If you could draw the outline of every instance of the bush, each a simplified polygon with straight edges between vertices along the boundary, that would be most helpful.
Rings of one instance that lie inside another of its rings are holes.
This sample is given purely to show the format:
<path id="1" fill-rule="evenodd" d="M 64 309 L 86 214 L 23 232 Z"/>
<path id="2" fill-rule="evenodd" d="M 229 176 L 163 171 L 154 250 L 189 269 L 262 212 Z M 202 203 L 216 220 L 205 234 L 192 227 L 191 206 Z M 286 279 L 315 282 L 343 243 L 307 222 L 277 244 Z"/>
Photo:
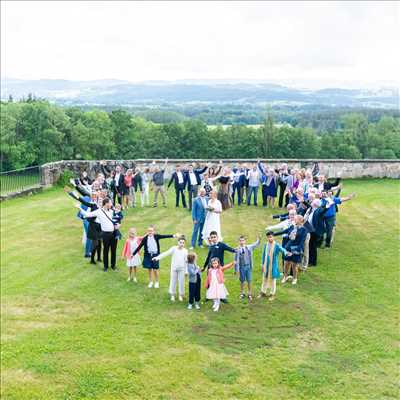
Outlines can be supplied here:
<path id="1" fill-rule="evenodd" d="M 70 179 L 75 177 L 75 175 L 71 170 L 67 169 L 65 169 L 61 174 L 56 184 L 63 187 L 69 184 Z"/>

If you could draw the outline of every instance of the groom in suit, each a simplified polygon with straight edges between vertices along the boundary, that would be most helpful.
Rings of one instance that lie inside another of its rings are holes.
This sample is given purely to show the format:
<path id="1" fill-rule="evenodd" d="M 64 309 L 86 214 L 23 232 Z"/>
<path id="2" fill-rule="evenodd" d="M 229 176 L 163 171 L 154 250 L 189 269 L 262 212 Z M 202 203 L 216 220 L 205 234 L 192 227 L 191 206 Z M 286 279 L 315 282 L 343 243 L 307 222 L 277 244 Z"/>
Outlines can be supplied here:
<path id="1" fill-rule="evenodd" d="M 193 230 L 191 244 L 191 251 L 196 245 L 196 241 L 198 242 L 198 246 L 202 248 L 202 232 L 205 220 L 206 215 L 206 211 L 208 199 L 206 196 L 206 190 L 202 187 L 199 192 L 199 196 L 197 196 L 193 203 L 192 212 L 193 226 Z"/>

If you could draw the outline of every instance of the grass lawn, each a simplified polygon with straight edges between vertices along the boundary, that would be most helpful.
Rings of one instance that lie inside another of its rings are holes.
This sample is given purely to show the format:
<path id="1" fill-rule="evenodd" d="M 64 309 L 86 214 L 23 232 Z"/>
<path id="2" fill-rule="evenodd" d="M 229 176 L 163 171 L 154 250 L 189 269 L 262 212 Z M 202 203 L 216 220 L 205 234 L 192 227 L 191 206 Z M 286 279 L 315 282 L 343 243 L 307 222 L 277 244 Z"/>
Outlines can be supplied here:
<path id="1" fill-rule="evenodd" d="M 210 302 L 199 311 L 187 311 L 186 304 L 170 303 L 167 291 L 169 279 L 169 258 L 161 262 L 161 286 L 159 290 L 147 289 L 147 275 L 141 269 L 138 284 L 126 281 L 127 269 L 121 260 L 117 272 L 104 273 L 84 259 L 81 238 L 82 229 L 71 199 L 60 189 L 51 189 L 30 197 L 15 199 L 2 203 L 1 211 L 2 399 L 46 399 L 294 399 L 377 399 L 399 399 L 399 182 L 391 180 L 345 181 L 344 196 L 355 190 L 359 196 L 340 207 L 335 243 L 331 250 L 321 250 L 318 267 L 300 276 L 298 287 L 278 285 L 277 299 L 273 302 L 258 299 L 251 304 L 238 298 L 239 283 L 231 270 L 226 273 L 226 285 L 230 293 L 230 303 L 222 306 L 219 313 L 212 313 Z M 187 211 L 174 208 L 170 190 L 169 208 L 129 209 L 122 228 L 125 237 L 128 227 L 135 226 L 141 234 L 149 223 L 155 223 L 160 233 L 182 232 L 190 236 L 192 219 Z M 246 206 L 223 213 L 222 229 L 226 243 L 235 245 L 239 234 L 246 234 L 252 242 L 271 220 L 272 210 Z M 254 279 L 257 291 L 261 282 L 259 270 L 261 250 L 256 250 Z M 175 241 L 163 240 L 161 250 L 166 250 Z M 200 263 L 204 260 L 206 250 L 198 251 Z"/>

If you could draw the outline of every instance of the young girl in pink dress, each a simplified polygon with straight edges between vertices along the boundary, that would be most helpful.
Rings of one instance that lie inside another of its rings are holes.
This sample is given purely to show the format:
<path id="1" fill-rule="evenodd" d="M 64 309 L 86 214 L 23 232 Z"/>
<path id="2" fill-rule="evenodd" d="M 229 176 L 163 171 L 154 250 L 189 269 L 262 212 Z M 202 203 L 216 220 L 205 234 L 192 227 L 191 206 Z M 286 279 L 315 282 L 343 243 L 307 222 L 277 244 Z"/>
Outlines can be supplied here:
<path id="1" fill-rule="evenodd" d="M 206 295 L 207 299 L 213 300 L 213 311 L 218 312 L 220 305 L 220 299 L 226 299 L 228 292 L 224 284 L 224 270 L 233 267 L 234 262 L 221 266 L 220 262 L 218 258 L 213 258 L 211 261 L 211 268 L 209 268 L 205 285 L 207 291 Z"/>
<path id="2" fill-rule="evenodd" d="M 140 266 L 141 262 L 140 254 L 138 253 L 133 256 L 133 252 L 137 249 L 142 239 L 142 238 L 137 236 L 135 227 L 129 229 L 128 237 L 124 245 L 122 257 L 127 259 L 127 266 L 129 269 L 129 275 L 127 280 L 130 281 L 132 280 L 132 271 L 133 273 L 133 280 L 136 284 L 137 280 L 136 276 L 137 272 L 137 267 Z"/>

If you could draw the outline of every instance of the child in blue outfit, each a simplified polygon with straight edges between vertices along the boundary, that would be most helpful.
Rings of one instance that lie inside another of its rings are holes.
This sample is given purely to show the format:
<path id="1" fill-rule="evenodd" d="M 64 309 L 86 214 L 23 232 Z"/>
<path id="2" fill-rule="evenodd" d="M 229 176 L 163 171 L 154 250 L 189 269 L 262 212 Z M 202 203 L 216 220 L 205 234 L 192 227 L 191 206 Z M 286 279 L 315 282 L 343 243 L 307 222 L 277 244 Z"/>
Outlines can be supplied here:
<path id="1" fill-rule="evenodd" d="M 243 236 L 239 236 L 239 247 L 235 251 L 235 256 L 234 260 L 235 264 L 235 273 L 239 272 L 239 276 L 241 291 L 240 298 L 242 299 L 245 297 L 244 292 L 244 285 L 247 281 L 248 291 L 248 299 L 252 302 L 252 291 L 251 287 L 252 277 L 253 255 L 254 249 L 260 245 L 260 238 L 257 239 L 257 241 L 249 245 L 246 245 L 246 238 Z"/>
<path id="2" fill-rule="evenodd" d="M 119 224 L 121 224 L 122 220 L 124 216 L 123 215 L 122 208 L 121 204 L 117 204 L 114 208 L 112 222 L 113 220 L 114 225 Z M 116 240 L 120 240 L 122 237 L 122 235 L 119 229 L 117 229 L 114 234 Z"/>
<path id="3" fill-rule="evenodd" d="M 189 300 L 188 309 L 191 310 L 194 303 L 195 309 L 200 309 L 201 284 L 201 273 L 200 269 L 196 263 L 196 253 L 189 253 L 187 260 L 187 268 L 189 284 Z"/>
<path id="4" fill-rule="evenodd" d="M 271 231 L 266 232 L 267 242 L 264 246 L 262 257 L 262 269 L 263 279 L 260 293 L 258 298 L 265 297 L 267 296 L 267 290 L 270 289 L 269 298 L 270 301 L 274 300 L 276 292 L 276 280 L 280 277 L 279 266 L 279 254 L 282 253 L 286 256 L 290 256 L 292 254 L 286 250 L 274 240 L 274 233 Z"/>

